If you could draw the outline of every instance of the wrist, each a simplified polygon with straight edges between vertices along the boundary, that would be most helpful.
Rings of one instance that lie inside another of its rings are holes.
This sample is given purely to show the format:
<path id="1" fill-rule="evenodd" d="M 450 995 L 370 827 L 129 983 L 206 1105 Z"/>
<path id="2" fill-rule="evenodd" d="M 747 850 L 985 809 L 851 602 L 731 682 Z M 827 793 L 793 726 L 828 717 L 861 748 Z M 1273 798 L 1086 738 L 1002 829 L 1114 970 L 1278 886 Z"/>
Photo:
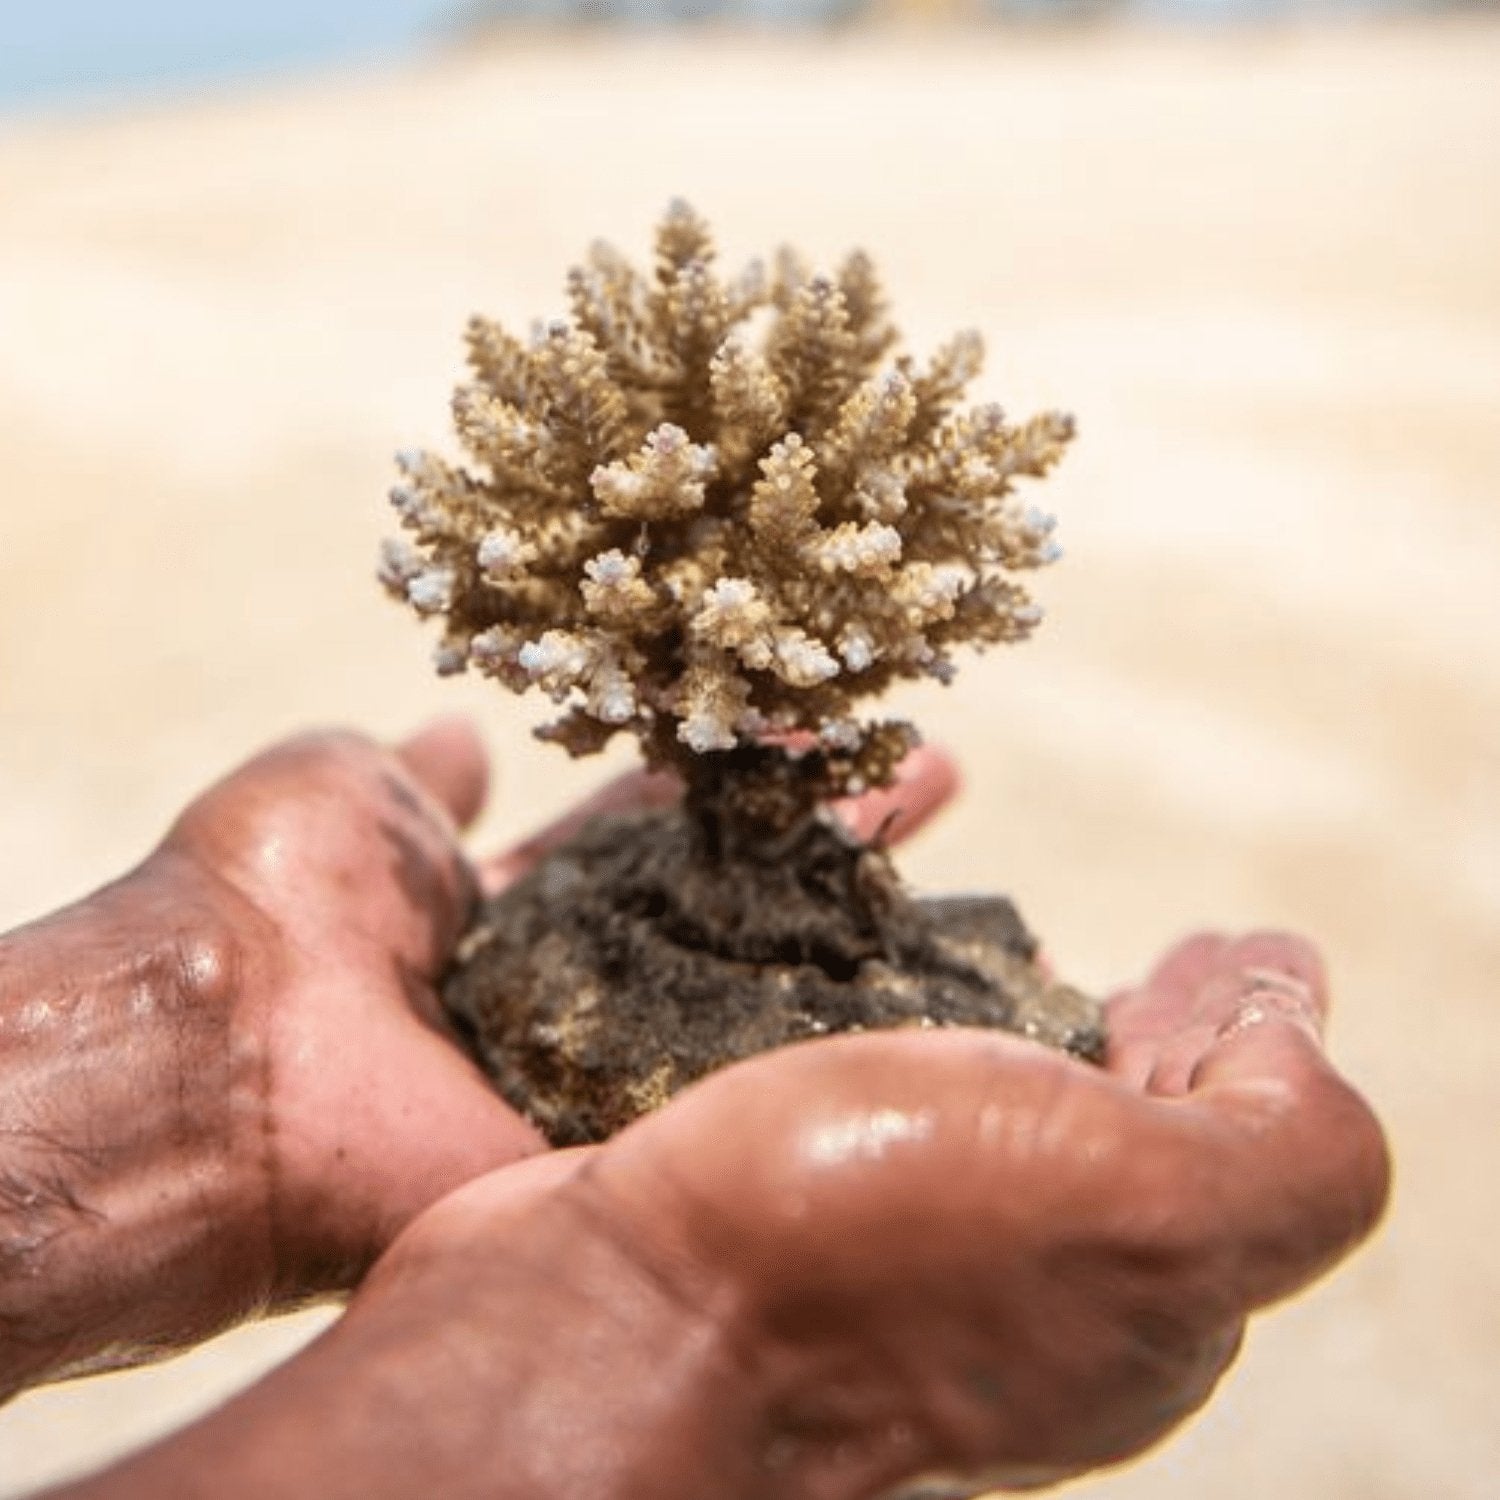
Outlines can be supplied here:
<path id="1" fill-rule="evenodd" d="M 380 1402 L 415 1446 L 425 1437 L 435 1446 L 419 1460 L 431 1473 L 451 1462 L 454 1432 L 469 1433 L 468 1452 L 451 1474 L 454 1494 L 493 1496 L 608 1494 L 624 1500 L 692 1500 L 703 1494 L 750 1497 L 764 1493 L 776 1459 L 766 1448 L 755 1377 L 738 1353 L 747 1344 L 736 1289 L 712 1272 L 678 1259 L 663 1236 L 639 1225 L 596 1192 L 587 1174 L 536 1199 L 514 1194 L 514 1207 L 433 1241 L 420 1232 L 395 1245 L 357 1295 L 338 1333 L 352 1369 L 381 1371 Z M 436 1409 L 456 1427 L 433 1422 Z"/>
<path id="2" fill-rule="evenodd" d="M 105 1475 L 65 1492 L 68 1497 L 243 1493 L 275 1500 L 312 1493 L 376 1500 L 439 1492 L 449 1500 L 527 1500 L 540 1496 L 607 1495 L 614 1500 L 697 1500 L 698 1496 L 749 1497 L 766 1493 L 769 1478 L 756 1449 L 753 1407 L 744 1400 L 745 1371 L 733 1354 L 733 1316 L 706 1308 L 661 1265 L 650 1266 L 588 1203 L 569 1193 L 548 1194 L 499 1213 L 451 1213 L 474 1189 L 462 1189 L 414 1224 L 373 1269 L 338 1324 L 291 1361 L 200 1423 Z"/>
<path id="3" fill-rule="evenodd" d="M 272 1284 L 264 1183 L 265 1133 L 261 1061 L 233 1023 L 239 992 L 263 952 L 209 881 L 176 856 L 158 853 L 130 875 L 61 913 L 0 939 L 0 1177 L 12 1188 L 0 1204 L 0 1324 L 22 1331 L 9 1349 L 0 1345 L 0 1390 L 139 1360 L 197 1340 L 264 1306 Z"/>

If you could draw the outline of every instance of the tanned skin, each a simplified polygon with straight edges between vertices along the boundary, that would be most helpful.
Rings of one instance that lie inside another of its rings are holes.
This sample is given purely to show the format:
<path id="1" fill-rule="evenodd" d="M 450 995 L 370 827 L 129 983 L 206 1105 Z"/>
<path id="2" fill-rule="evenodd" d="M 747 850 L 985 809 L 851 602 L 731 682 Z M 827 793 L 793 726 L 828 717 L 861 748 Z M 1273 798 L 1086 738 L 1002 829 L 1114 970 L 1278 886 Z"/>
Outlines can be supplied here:
<path id="1" fill-rule="evenodd" d="M 495 1096 L 446 1031 L 434 987 L 478 891 L 515 878 L 593 810 L 667 800 L 671 783 L 632 776 L 553 829 L 476 870 L 455 838 L 483 802 L 486 764 L 471 730 L 447 721 L 390 752 L 352 735 L 315 735 L 271 749 L 192 804 L 142 867 L 78 905 L 0 940 L 0 1391 L 154 1356 L 268 1309 L 355 1290 L 346 1316 L 305 1351 L 215 1414 L 101 1475 L 54 1493 L 90 1500 L 172 1497 L 594 1497 L 859 1500 L 919 1475 L 954 1475 L 952 1493 L 1047 1484 L 1124 1458 L 1161 1438 L 1207 1397 L 1237 1348 L 1247 1316 L 1332 1267 L 1380 1218 L 1389 1170 L 1379 1125 L 1320 1049 L 1328 986 L 1314 950 L 1287 934 L 1192 937 L 1110 1004 L 1111 1056 L 1103 1071 L 1000 1034 L 961 1031 L 853 1036 L 804 1044 L 727 1068 L 601 1147 L 554 1153 Z M 920 751 L 895 787 L 842 810 L 862 831 L 910 832 L 950 797 L 957 779 L 942 755 Z"/>

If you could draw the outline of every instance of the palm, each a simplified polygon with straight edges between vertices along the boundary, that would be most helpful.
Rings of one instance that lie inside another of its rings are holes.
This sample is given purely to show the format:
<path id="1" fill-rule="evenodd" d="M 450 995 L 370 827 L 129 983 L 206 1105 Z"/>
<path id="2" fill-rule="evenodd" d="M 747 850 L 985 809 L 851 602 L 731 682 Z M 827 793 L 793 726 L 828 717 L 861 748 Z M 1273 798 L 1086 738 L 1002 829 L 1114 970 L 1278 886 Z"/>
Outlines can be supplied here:
<path id="1" fill-rule="evenodd" d="M 1383 1203 L 1386 1166 L 1380 1134 L 1364 1105 L 1329 1069 L 1306 1032 L 1322 1018 L 1322 983 L 1315 956 L 1295 939 L 1265 935 L 1235 942 L 1203 937 L 1176 948 L 1147 983 L 1114 1001 L 1112 1063 L 1102 1072 L 1004 1036 L 966 1031 L 845 1038 L 794 1047 L 719 1074 L 605 1148 L 572 1186 L 627 1223 L 653 1265 L 696 1266 L 754 1312 L 736 1347 L 776 1375 L 775 1427 L 790 1449 L 842 1455 L 850 1494 L 873 1493 L 920 1470 L 985 1471 L 990 1483 L 1047 1482 L 1118 1459 L 1154 1441 L 1206 1398 L 1237 1346 L 1247 1313 L 1310 1280 L 1367 1232 Z"/>

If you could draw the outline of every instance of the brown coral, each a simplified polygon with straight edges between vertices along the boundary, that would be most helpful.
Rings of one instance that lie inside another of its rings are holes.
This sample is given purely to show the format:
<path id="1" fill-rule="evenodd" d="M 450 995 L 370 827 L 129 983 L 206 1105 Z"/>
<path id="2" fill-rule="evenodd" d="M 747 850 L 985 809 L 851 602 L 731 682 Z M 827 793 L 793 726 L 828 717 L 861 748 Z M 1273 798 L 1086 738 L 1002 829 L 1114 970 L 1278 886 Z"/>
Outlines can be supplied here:
<path id="1" fill-rule="evenodd" d="M 952 647 L 1023 639 L 1041 616 L 1015 576 L 1055 557 L 1051 518 L 1016 501 L 1013 480 L 1047 472 L 1073 431 L 1070 418 L 1052 412 L 1012 425 L 996 406 L 960 406 L 983 355 L 977 334 L 960 334 L 923 366 L 891 351 L 897 340 L 870 260 L 857 252 L 832 276 L 811 276 L 794 254 L 721 281 L 707 225 L 679 201 L 657 229 L 655 271 L 648 277 L 604 244 L 567 279 L 572 317 L 539 325 L 526 343 L 477 316 L 466 333 L 472 378 L 453 397 L 454 420 L 471 466 L 458 468 L 427 452 L 401 456 L 402 479 L 390 496 L 409 537 L 386 543 L 381 578 L 420 614 L 445 618 L 439 670 L 475 668 L 517 691 L 539 686 L 568 710 L 542 733 L 580 755 L 598 750 L 621 729 L 638 735 L 650 760 L 690 771 L 703 755 L 798 731 L 818 738 L 833 788 L 882 779 L 906 740 L 903 727 L 858 723 L 853 706 L 905 677 L 949 678 Z"/>
<path id="2" fill-rule="evenodd" d="M 1015 500 L 1015 478 L 1045 474 L 1072 433 L 1069 419 L 1052 413 L 1012 426 L 997 407 L 960 405 L 983 355 L 977 334 L 959 335 L 923 366 L 900 354 L 871 262 L 857 253 L 832 277 L 810 276 L 793 254 L 724 282 L 704 223 L 679 203 L 661 223 L 650 277 L 603 245 L 568 280 L 573 317 L 539 326 L 526 344 L 482 318 L 468 328 L 471 378 L 452 403 L 468 469 L 423 452 L 405 457 L 392 499 L 410 536 L 387 545 L 383 579 L 420 614 L 445 618 L 440 670 L 475 668 L 517 691 L 539 686 L 566 709 L 542 734 L 586 755 L 625 729 L 687 781 L 682 803 L 655 812 L 593 820 L 527 877 L 482 905 L 443 986 L 444 1004 L 501 1092 L 558 1143 L 601 1139 L 707 1071 L 755 1051 L 836 1031 L 910 1025 L 1000 1025 L 1095 1058 L 1104 1044 L 1097 1005 L 1038 969 L 1033 938 L 1004 899 L 912 900 L 879 840 L 864 845 L 817 806 L 827 796 L 887 781 L 914 736 L 907 725 L 856 720 L 856 704 L 906 677 L 949 678 L 953 647 L 1022 639 L 1041 617 L 1016 576 L 1053 558 L 1052 519 Z"/>

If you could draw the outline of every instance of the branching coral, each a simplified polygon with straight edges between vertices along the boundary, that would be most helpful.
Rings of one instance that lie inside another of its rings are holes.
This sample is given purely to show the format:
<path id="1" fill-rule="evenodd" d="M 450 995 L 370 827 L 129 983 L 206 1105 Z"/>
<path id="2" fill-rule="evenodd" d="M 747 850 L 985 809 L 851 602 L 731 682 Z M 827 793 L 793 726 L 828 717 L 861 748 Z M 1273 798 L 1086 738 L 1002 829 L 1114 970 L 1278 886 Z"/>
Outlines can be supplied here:
<path id="1" fill-rule="evenodd" d="M 604 244 L 567 279 L 572 317 L 539 325 L 526 343 L 478 316 L 466 331 L 472 379 L 455 393 L 452 414 L 471 466 L 462 469 L 426 452 L 403 455 L 392 501 L 408 537 L 385 544 L 382 580 L 421 615 L 445 618 L 438 670 L 476 669 L 518 692 L 538 686 L 567 710 L 541 733 L 580 755 L 597 751 L 621 729 L 639 735 L 649 759 L 690 770 L 697 757 L 796 732 L 818 738 L 837 785 L 882 781 L 908 742 L 905 726 L 857 721 L 854 706 L 906 677 L 950 677 L 952 648 L 1023 639 L 1041 617 L 1016 576 L 1056 557 L 1052 518 L 1016 500 L 1013 481 L 1046 474 L 1072 434 L 1071 419 L 1052 412 L 1012 425 L 995 405 L 961 406 L 983 356 L 978 335 L 961 333 L 924 365 L 892 352 L 897 340 L 870 260 L 857 252 L 832 276 L 812 275 L 793 253 L 721 281 L 708 227 L 686 204 L 674 203 L 657 231 L 655 272 L 646 276 Z"/>
<path id="2" fill-rule="evenodd" d="M 1098 1007 L 1035 967 L 1035 942 L 1008 901 L 976 897 L 929 902 L 907 896 L 880 837 L 859 838 L 819 807 L 828 796 L 886 782 L 915 736 L 906 724 L 862 720 L 858 707 L 903 678 L 950 678 L 954 648 L 1024 639 L 1041 617 L 1019 580 L 1056 555 L 1051 519 L 1012 494 L 1018 478 L 1044 476 L 1071 437 L 1071 421 L 1051 412 L 1014 425 L 996 407 L 963 405 L 983 353 L 976 334 L 959 335 L 923 364 L 900 352 L 870 260 L 856 253 L 832 276 L 813 276 L 793 254 L 724 280 L 704 222 L 678 203 L 657 230 L 655 268 L 644 274 L 604 245 L 568 277 L 571 317 L 538 326 L 526 343 L 479 317 L 467 329 L 471 376 L 452 401 L 465 467 L 424 452 L 404 456 L 392 498 L 406 535 L 385 545 L 383 581 L 420 615 L 442 619 L 441 672 L 475 669 L 517 692 L 539 687 L 565 710 L 542 734 L 583 755 L 625 730 L 687 782 L 681 802 L 657 811 L 597 817 L 523 879 L 483 904 L 442 992 L 502 1094 L 559 1144 L 601 1140 L 704 1072 L 756 1051 L 833 1032 L 916 1025 L 998 1025 L 1095 1057 L 1104 1047 Z"/>

